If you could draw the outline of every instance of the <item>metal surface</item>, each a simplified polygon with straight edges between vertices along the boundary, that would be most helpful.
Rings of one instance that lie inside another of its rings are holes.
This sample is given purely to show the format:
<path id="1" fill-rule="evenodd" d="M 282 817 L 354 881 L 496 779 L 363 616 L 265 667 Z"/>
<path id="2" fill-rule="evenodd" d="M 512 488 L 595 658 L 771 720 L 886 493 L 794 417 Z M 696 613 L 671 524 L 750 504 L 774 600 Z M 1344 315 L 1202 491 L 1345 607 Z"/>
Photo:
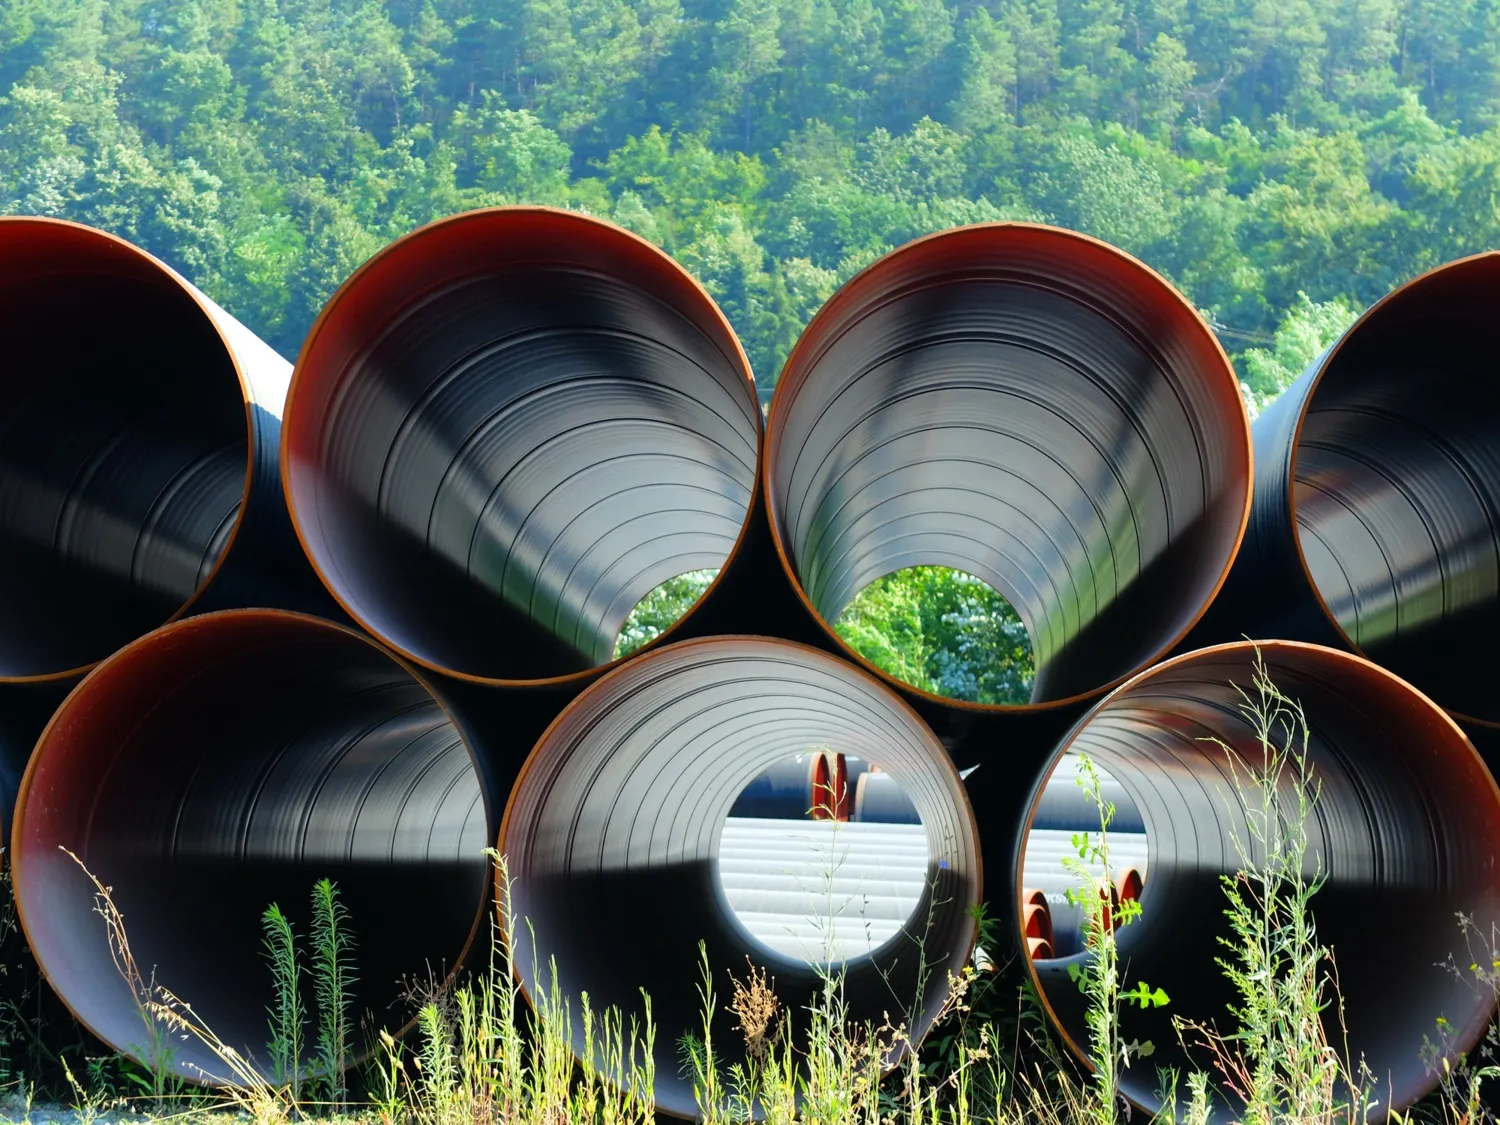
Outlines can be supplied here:
<path id="1" fill-rule="evenodd" d="M 1328 876 L 1313 902 L 1319 940 L 1335 951 L 1350 1052 L 1367 1063 L 1378 1082 L 1381 1108 L 1408 1106 L 1433 1087 L 1420 1051 L 1440 1014 L 1450 1022 L 1455 1051 L 1470 1048 L 1493 1015 L 1494 997 L 1472 989 L 1440 966 L 1450 954 L 1469 959 L 1454 913 L 1470 914 L 1484 933 L 1500 916 L 1500 791 L 1462 732 L 1435 704 L 1392 675 L 1359 657 L 1311 645 L 1274 641 L 1260 644 L 1271 677 L 1280 690 L 1303 705 L 1310 729 L 1309 755 L 1321 789 L 1311 831 L 1311 854 Z M 1216 962 L 1216 937 L 1228 935 L 1220 876 L 1241 867 L 1232 834 L 1252 839 L 1232 791 L 1225 753 L 1205 738 L 1219 738 L 1248 759 L 1257 747 L 1232 684 L 1250 687 L 1254 649 L 1242 643 L 1195 652 L 1163 664 L 1125 684 L 1090 712 L 1060 749 L 1086 752 L 1126 790 L 1142 812 L 1150 842 L 1149 871 L 1141 894 L 1142 918 L 1119 932 L 1121 958 L 1133 980 L 1144 980 L 1171 996 L 1169 1008 L 1122 1012 L 1122 1036 L 1155 1042 L 1152 1068 L 1124 1072 L 1122 1091 L 1139 1106 L 1156 1108 L 1156 1066 L 1188 1066 L 1171 1020 L 1220 1020 L 1234 994 Z M 1041 996 L 1075 1053 L 1086 1040 L 1078 990 L 1063 960 L 1031 964 Z M 1014 888 L 1026 863 L 1024 827 L 1015 840 Z"/>
<path id="2" fill-rule="evenodd" d="M 278 474 L 279 419 L 291 366 L 169 268 L 141 250 L 100 231 L 55 219 L 0 218 L 0 326 L 6 342 L 8 375 L 0 392 L 0 681 L 69 680 L 139 635 L 187 612 L 251 604 L 323 610 L 327 604 L 290 531 Z"/>
<path id="3" fill-rule="evenodd" d="M 99 665 L 70 695 L 44 733 L 21 785 L 11 843 L 15 897 L 26 936 L 52 986 L 86 1027 L 115 1050 L 139 1058 L 143 1032 L 135 1002 L 115 969 L 89 883 L 60 847 L 71 849 L 113 891 L 141 969 L 155 968 L 157 982 L 185 998 L 225 1042 L 256 1051 L 265 1041 L 269 980 L 260 941 L 260 916 L 270 902 L 279 902 L 300 934 L 308 933 L 309 892 L 315 880 L 330 876 L 340 888 L 358 944 L 353 1009 L 387 1021 L 400 1008 L 401 980 L 457 966 L 488 914 L 490 873 L 483 852 L 495 827 L 476 765 L 443 707 L 409 670 L 358 634 L 310 617 L 248 609 L 190 618 L 147 635 Z M 189 1081 L 227 1079 L 223 1063 L 191 1039 L 174 1043 L 176 1073 Z"/>
<path id="4" fill-rule="evenodd" d="M 1189 643 L 1237 639 L 1243 635 L 1288 637 L 1350 649 L 1396 672 L 1454 713 L 1494 725 L 1500 718 L 1494 639 L 1500 620 L 1500 388 L 1484 374 L 1500 346 L 1500 254 L 1492 253 L 1447 264 L 1399 288 L 1372 308 L 1255 422 L 1256 497 L 1245 546 L 1223 593 Z"/>
<path id="5" fill-rule="evenodd" d="M 298 534 L 326 585 L 357 621 L 419 664 L 471 679 L 507 682 L 583 677 L 610 661 L 618 629 L 639 600 L 662 581 L 688 571 L 723 566 L 743 533 L 754 490 L 760 417 L 746 359 L 724 317 L 695 281 L 658 249 L 618 227 L 571 212 L 517 206 L 472 212 L 435 222 L 392 244 L 356 271 L 322 311 L 299 358 L 288 401 L 282 468 Z"/>
<path id="6" fill-rule="evenodd" d="M 819 981 L 812 967 L 767 950 L 734 918 L 720 886 L 716 857 L 727 814 L 741 789 L 771 764 L 815 746 L 877 762 L 905 788 L 920 812 L 928 841 L 927 890 L 916 912 L 925 919 L 930 900 L 935 923 L 925 939 L 929 963 L 958 967 L 967 958 L 975 933 L 967 908 L 980 900 L 981 870 L 973 820 L 962 784 L 942 748 L 904 704 L 871 677 L 820 651 L 766 638 L 727 637 L 672 644 L 624 664 L 581 693 L 538 743 L 509 798 L 500 838 L 514 881 L 512 911 L 523 987 L 534 995 L 530 966 L 556 958 L 562 992 L 639 1013 L 641 987 L 649 993 L 658 1033 L 657 1105 L 668 1113 L 689 1118 L 695 1111 L 691 1082 L 679 1073 L 673 1046 L 681 1033 L 699 1025 L 699 1003 L 691 971 L 702 938 L 716 973 L 751 960 L 770 969 L 786 1011 L 798 1020 Z M 911 938 L 902 936 L 848 967 L 846 990 L 852 1020 L 880 1019 L 895 997 L 916 997 L 918 958 Z M 946 990 L 940 971 L 928 983 L 913 1034 L 920 1037 Z M 732 1063 L 737 1040 L 726 1015 L 719 1046 Z"/>
<path id="7" fill-rule="evenodd" d="M 1118 250 L 1072 232 L 1024 224 L 994 224 L 954 229 L 913 242 L 870 265 L 823 306 L 795 347 L 777 386 L 767 433 L 763 473 L 776 545 L 814 613 L 831 623 L 868 582 L 919 563 L 949 566 L 982 578 L 1010 601 L 1027 626 L 1038 667 L 1031 708 L 1076 703 L 1146 666 L 1179 641 L 1210 602 L 1234 557 L 1249 507 L 1250 445 L 1247 420 L 1229 361 L 1195 310 L 1159 276 Z"/>

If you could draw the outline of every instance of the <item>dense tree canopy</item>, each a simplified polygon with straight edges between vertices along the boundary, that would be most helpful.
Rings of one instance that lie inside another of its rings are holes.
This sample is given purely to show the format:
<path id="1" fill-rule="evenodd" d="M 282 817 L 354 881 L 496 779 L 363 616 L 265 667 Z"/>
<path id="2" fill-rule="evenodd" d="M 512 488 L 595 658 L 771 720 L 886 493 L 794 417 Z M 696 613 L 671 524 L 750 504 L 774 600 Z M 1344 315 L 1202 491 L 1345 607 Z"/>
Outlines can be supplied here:
<path id="1" fill-rule="evenodd" d="M 319 306 L 357 263 L 389 239 L 433 217 L 488 202 L 533 200 L 605 214 L 661 244 L 704 279 L 744 338 L 762 386 L 769 386 L 804 321 L 842 279 L 887 248 L 935 227 L 1005 215 L 1045 218 L 1092 232 L 1138 254 L 1172 278 L 1213 320 L 1260 398 L 1355 311 L 1425 266 L 1500 243 L 1500 9 L 1490 0 L 387 0 L 0 0 L 0 211 L 65 215 L 121 233 L 165 258 L 290 356 Z"/>

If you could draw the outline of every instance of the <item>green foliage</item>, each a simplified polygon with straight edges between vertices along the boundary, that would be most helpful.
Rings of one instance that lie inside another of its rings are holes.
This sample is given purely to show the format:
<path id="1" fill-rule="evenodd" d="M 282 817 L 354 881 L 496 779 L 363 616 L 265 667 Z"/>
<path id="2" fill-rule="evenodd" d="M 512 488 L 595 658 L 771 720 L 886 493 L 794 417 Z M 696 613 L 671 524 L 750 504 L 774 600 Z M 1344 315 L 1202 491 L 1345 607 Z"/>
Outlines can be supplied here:
<path id="1" fill-rule="evenodd" d="M 946 567 L 920 566 L 896 572 L 866 586 L 834 622 L 835 631 L 851 648 L 893 677 L 933 693 L 980 703 L 1028 703 L 1034 674 L 1029 638 L 1024 625 L 1006 600 L 978 578 Z"/>
<path id="2" fill-rule="evenodd" d="M 275 1084 L 289 1087 L 294 1102 L 300 1095 L 303 1057 L 303 1035 L 307 1019 L 301 995 L 302 967 L 295 937 L 290 921 L 274 902 L 262 914 L 263 946 L 272 977 L 273 1000 L 269 1009 L 270 1039 L 267 1045 Z"/>
<path id="3" fill-rule="evenodd" d="M 717 575 L 717 570 L 699 570 L 676 576 L 659 585 L 636 605 L 621 628 L 614 650 L 614 657 L 618 659 L 631 654 L 659 636 L 679 620 L 707 589 Z"/>
<path id="4" fill-rule="evenodd" d="M 349 928 L 348 915 L 334 883 L 326 877 L 315 883 L 312 892 L 312 966 L 317 1014 L 316 1056 L 318 1067 L 319 1088 L 323 1096 L 336 1107 L 341 1106 L 346 1096 L 345 1069 L 349 1048 L 349 1019 L 353 1000 L 351 990 L 356 981 L 353 956 L 355 942 Z"/>
<path id="5" fill-rule="evenodd" d="M 1141 908 L 1137 900 L 1119 901 L 1110 860 L 1108 831 L 1115 815 L 1115 805 L 1103 796 L 1101 778 L 1091 758 L 1080 753 L 1076 783 L 1098 812 L 1100 831 L 1075 833 L 1072 841 L 1077 855 L 1063 856 L 1063 866 L 1077 884 L 1066 891 L 1068 900 L 1082 911 L 1084 922 L 1082 931 L 1089 954 L 1080 961 L 1069 963 L 1068 972 L 1085 998 L 1085 1023 L 1089 1032 L 1088 1050 L 1093 1095 L 1087 1102 L 1088 1116 L 1099 1125 L 1115 1125 L 1120 1098 L 1119 1077 L 1121 1068 L 1130 1066 L 1132 1059 L 1148 1057 L 1155 1052 L 1152 1042 L 1125 1041 L 1120 1028 L 1120 1002 L 1136 1002 L 1142 1009 L 1166 1006 L 1170 1000 L 1164 991 L 1139 980 L 1132 990 L 1124 990 L 1116 929 L 1139 919 Z"/>
<path id="6" fill-rule="evenodd" d="M 999 218 L 1049 218 L 1116 242 L 1163 271 L 1216 321 L 1232 354 L 1269 347 L 1273 332 L 1312 305 L 1362 309 L 1395 284 L 1441 261 L 1500 244 L 1500 45 L 1493 0 L 1215 0 L 1211 3 L 1013 0 L 977 5 L 945 0 L 430 0 L 383 4 L 354 0 L 113 0 L 109 3 L 0 0 L 0 212 L 58 215 L 103 226 L 156 252 L 287 355 L 293 355 L 322 303 L 366 256 L 415 225 L 464 208 L 517 200 L 571 207 L 616 219 L 697 269 L 740 333 L 763 389 L 774 383 L 792 341 L 834 284 L 894 245 L 945 225 Z M 1263 397 L 1281 376 L 1261 358 L 1247 357 L 1246 382 Z"/>
<path id="7" fill-rule="evenodd" d="M 1359 314 L 1341 299 L 1318 303 L 1310 300 L 1306 293 L 1298 291 L 1297 301 L 1275 331 L 1273 350 L 1258 348 L 1247 349 L 1244 356 L 1244 393 L 1253 411 L 1258 412 L 1288 386 L 1343 334 Z"/>

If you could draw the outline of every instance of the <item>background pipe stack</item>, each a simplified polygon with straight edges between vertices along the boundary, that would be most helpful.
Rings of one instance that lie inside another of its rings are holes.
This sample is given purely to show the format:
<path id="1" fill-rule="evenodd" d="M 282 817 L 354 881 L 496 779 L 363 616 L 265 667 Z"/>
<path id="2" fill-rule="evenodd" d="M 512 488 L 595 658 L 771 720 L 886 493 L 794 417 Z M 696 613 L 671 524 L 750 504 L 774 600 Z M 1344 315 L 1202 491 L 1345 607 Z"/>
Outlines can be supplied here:
<path id="1" fill-rule="evenodd" d="M 109 235 L 49 220 L 0 220 L 0 307 L 17 360 L 0 404 L 0 784 L 19 790 L 11 855 L 24 928 L 49 980 L 86 1026 L 119 1051 L 140 1038 L 70 847 L 117 891 L 140 956 L 232 1042 L 263 1038 L 257 916 L 272 899 L 296 911 L 315 877 L 338 878 L 363 941 L 359 1005 L 391 1013 L 399 977 L 459 968 L 492 901 L 483 848 L 499 843 L 515 877 L 512 922 L 529 921 L 541 962 L 555 954 L 564 990 L 633 1009 L 646 986 L 659 1024 L 658 1105 L 692 1112 L 669 1046 L 696 1018 L 696 941 L 706 939 L 714 966 L 765 965 L 794 1013 L 816 976 L 793 946 L 757 941 L 736 906 L 789 909 L 730 812 L 775 797 L 830 814 L 824 829 L 921 832 L 938 927 L 926 939 L 955 965 L 972 951 L 971 905 L 986 898 L 1007 920 L 1010 947 L 984 951 L 993 965 L 1024 953 L 1068 1042 L 1080 1043 L 1067 916 L 1038 864 L 1077 818 L 1063 792 L 1069 750 L 1094 756 L 1137 843 L 1143 921 L 1123 932 L 1134 971 L 1169 990 L 1173 1015 L 1212 1020 L 1225 1003 L 1206 940 L 1235 822 L 1203 733 L 1245 746 L 1232 684 L 1249 684 L 1249 645 L 1189 651 L 1214 641 L 1261 637 L 1274 678 L 1307 706 L 1326 802 L 1315 847 L 1331 878 L 1318 903 L 1325 938 L 1337 947 L 1352 1036 L 1387 1076 L 1397 1106 L 1427 1088 L 1416 1051 L 1432 1017 L 1415 992 L 1431 986 L 1469 1039 L 1492 1013 L 1426 976 L 1459 941 L 1453 910 L 1493 919 L 1500 794 L 1445 707 L 1481 736 L 1496 722 L 1492 662 L 1462 655 L 1493 624 L 1500 573 L 1494 389 L 1472 374 L 1491 352 L 1499 255 L 1444 266 L 1379 303 L 1254 425 L 1254 443 L 1231 365 L 1197 312 L 1159 276 L 1118 250 L 1068 231 L 1020 223 L 959 228 L 912 242 L 861 271 L 816 314 L 789 357 L 764 424 L 743 349 L 703 288 L 659 250 L 611 224 L 544 208 L 512 206 L 445 218 L 398 240 L 355 271 L 315 321 L 294 370 L 164 266 Z M 831 624 L 869 582 L 916 564 L 975 574 L 1016 607 L 1037 658 L 1033 698 L 1014 707 L 961 703 L 896 682 L 839 641 Z M 719 575 L 679 623 L 625 661 L 614 660 L 616 636 L 635 604 L 667 578 L 713 567 Z M 899 924 L 848 964 L 853 1014 L 877 1019 L 915 962 Z M 205 937 L 184 887 L 210 888 L 226 910 Z M 918 999 L 919 1030 L 941 1002 L 933 984 Z M 1126 1092 L 1147 1107 L 1155 1084 Z"/>

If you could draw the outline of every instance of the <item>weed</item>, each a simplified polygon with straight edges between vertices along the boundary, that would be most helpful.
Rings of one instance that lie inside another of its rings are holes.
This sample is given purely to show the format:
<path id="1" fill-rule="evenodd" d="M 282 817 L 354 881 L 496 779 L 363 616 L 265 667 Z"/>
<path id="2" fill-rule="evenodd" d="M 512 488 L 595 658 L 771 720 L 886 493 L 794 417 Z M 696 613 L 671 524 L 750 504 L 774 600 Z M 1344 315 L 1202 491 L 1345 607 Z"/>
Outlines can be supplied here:
<path id="1" fill-rule="evenodd" d="M 347 911 L 340 899 L 337 886 L 325 877 L 314 885 L 312 893 L 312 931 L 313 973 L 317 1014 L 317 1058 L 321 1092 L 336 1109 L 342 1107 L 347 1095 L 345 1076 L 349 1017 L 352 1001 L 350 990 L 356 981 L 353 961 L 354 939 L 349 929 Z"/>
<path id="2" fill-rule="evenodd" d="M 276 1084 L 287 1086 L 294 1102 L 300 1097 L 304 1047 L 303 1033 L 307 1020 L 301 994 L 302 969 L 295 936 L 290 921 L 276 903 L 272 903 L 262 914 L 263 942 L 273 981 L 273 1002 L 269 1010 L 270 1039 L 267 1046 L 271 1061 L 273 1080 Z"/>

